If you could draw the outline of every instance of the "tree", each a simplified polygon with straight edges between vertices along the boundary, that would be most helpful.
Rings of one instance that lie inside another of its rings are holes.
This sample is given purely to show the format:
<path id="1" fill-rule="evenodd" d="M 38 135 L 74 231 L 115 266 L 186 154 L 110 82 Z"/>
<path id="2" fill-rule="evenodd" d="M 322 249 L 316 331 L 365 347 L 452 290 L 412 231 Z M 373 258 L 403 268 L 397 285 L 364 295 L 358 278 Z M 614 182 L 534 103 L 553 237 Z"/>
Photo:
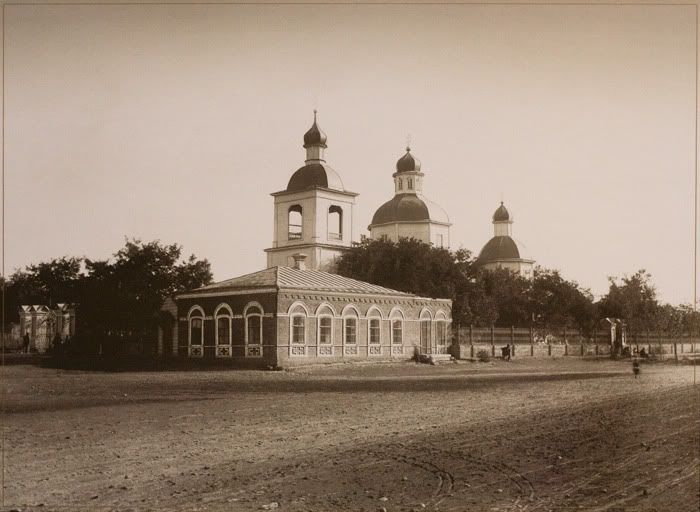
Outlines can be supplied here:
<path id="1" fill-rule="evenodd" d="M 608 294 L 600 300 L 600 309 L 602 317 L 620 318 L 625 320 L 629 334 L 637 334 L 655 327 L 659 316 L 659 305 L 656 298 L 656 291 L 651 281 L 651 275 L 643 269 L 630 276 L 625 276 L 621 279 L 614 277 L 609 278 L 610 285 Z"/>
<path id="2" fill-rule="evenodd" d="M 210 283 L 212 278 L 209 262 L 205 259 L 199 260 L 193 255 L 185 260 L 181 259 L 181 247 L 176 244 L 165 245 L 158 241 L 144 243 L 136 239 L 126 239 L 124 247 L 114 254 L 113 260 L 91 260 L 87 258 L 61 258 L 29 266 L 25 269 L 16 271 L 7 281 L 5 289 L 4 311 L 6 320 L 17 321 L 17 310 L 21 304 L 46 304 L 52 306 L 59 302 L 74 303 L 78 305 L 78 319 L 79 331 L 89 337 L 93 343 L 98 343 L 109 337 L 154 340 L 157 326 L 158 313 L 165 299 L 174 294 Z"/>
<path id="3" fill-rule="evenodd" d="M 561 276 L 558 270 L 554 270 L 539 267 L 535 269 L 530 296 L 530 300 L 534 323 L 539 326 L 564 327 L 575 327 L 584 332 L 591 332 L 597 320 L 597 314 L 590 291 L 579 287 L 578 283 L 566 280 Z"/>

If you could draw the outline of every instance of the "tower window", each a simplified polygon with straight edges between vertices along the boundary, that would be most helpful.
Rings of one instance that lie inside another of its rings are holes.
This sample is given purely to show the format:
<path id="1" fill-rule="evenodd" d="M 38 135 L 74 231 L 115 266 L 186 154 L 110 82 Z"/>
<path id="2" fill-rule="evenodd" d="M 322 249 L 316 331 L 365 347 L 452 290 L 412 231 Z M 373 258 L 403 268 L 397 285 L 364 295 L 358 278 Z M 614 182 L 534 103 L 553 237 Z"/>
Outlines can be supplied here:
<path id="1" fill-rule="evenodd" d="M 303 211 L 301 205 L 294 205 L 289 208 L 288 213 L 288 239 L 291 240 L 302 239 L 302 213 Z"/>
<path id="2" fill-rule="evenodd" d="M 413 189 L 413 180 L 412 178 L 408 178 L 408 184 L 407 186 L 409 190 Z"/>
<path id="3" fill-rule="evenodd" d="M 329 208 L 328 215 L 328 238 L 331 240 L 342 240 L 342 209 L 338 206 L 334 205 Z"/>
<path id="4" fill-rule="evenodd" d="M 403 188 L 403 186 L 402 179 L 399 179 L 398 182 L 398 190 L 402 190 Z"/>

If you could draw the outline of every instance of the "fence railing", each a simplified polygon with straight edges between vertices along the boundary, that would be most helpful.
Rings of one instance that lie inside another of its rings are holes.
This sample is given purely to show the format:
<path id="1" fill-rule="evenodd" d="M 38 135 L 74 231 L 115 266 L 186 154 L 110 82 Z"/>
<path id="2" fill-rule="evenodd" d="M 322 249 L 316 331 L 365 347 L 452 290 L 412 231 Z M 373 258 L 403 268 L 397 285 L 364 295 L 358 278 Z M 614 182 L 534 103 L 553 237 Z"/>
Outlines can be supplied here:
<path id="1" fill-rule="evenodd" d="M 584 333 L 579 330 L 568 328 L 530 327 L 478 327 L 470 326 L 454 330 L 453 355 L 460 357 L 474 357 L 477 352 L 485 350 L 495 356 L 500 354 L 500 348 L 506 345 L 512 345 L 512 356 L 609 356 L 611 352 L 610 330 L 599 330 L 589 333 Z M 626 333 L 626 344 L 636 351 L 658 356 L 662 358 L 670 358 L 694 357 L 700 350 L 700 333 L 679 333 L 645 332 L 644 333 Z"/>

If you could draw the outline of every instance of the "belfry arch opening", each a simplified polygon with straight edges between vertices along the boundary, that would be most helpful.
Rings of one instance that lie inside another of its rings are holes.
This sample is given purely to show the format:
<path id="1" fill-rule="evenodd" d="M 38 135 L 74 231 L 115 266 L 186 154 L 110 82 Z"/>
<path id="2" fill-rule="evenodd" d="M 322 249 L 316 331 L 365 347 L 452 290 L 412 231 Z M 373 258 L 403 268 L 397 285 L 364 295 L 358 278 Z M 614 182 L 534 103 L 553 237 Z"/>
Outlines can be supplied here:
<path id="1" fill-rule="evenodd" d="M 343 212 L 341 207 L 334 205 L 329 207 L 328 214 L 328 238 L 332 240 L 342 240 L 343 236 L 342 230 L 343 222 Z"/>
<path id="2" fill-rule="evenodd" d="M 303 210 L 300 205 L 294 205 L 288 208 L 288 239 L 291 240 L 302 239 L 302 228 Z"/>

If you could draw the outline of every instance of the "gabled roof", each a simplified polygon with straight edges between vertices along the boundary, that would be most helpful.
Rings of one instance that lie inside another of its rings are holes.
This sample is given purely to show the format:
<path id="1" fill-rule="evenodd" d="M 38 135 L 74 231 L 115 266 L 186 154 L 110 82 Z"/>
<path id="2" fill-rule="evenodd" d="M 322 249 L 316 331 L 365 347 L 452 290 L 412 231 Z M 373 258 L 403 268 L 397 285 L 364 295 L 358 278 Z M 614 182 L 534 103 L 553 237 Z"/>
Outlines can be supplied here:
<path id="1" fill-rule="evenodd" d="M 391 289 L 330 273 L 313 270 L 301 270 L 290 267 L 278 266 L 209 285 L 193 290 L 188 293 L 201 293 L 205 294 L 209 292 L 242 289 L 268 288 L 273 287 L 279 289 L 296 289 L 331 292 L 382 295 L 395 295 L 407 297 L 416 297 L 415 295 Z"/>

